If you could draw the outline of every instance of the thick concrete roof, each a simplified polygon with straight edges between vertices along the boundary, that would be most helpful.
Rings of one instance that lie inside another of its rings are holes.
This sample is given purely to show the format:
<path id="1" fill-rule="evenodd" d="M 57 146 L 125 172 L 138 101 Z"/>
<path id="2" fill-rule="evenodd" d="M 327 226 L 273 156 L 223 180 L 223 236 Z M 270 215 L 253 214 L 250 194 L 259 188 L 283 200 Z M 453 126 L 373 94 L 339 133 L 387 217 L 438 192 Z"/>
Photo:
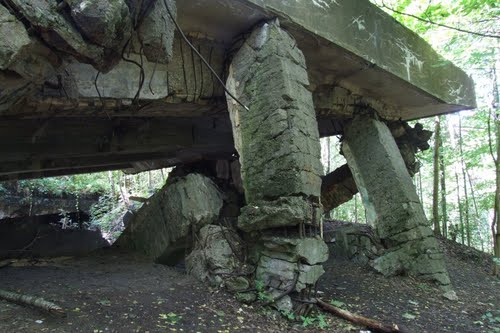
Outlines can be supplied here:
<path id="1" fill-rule="evenodd" d="M 278 17 L 282 25 L 293 34 L 306 57 L 313 91 L 319 85 L 340 86 L 365 97 L 372 98 L 383 103 L 382 115 L 391 118 L 413 119 L 475 107 L 475 95 L 473 81 L 460 69 L 440 56 L 420 37 L 400 24 L 386 13 L 366 0 L 184 0 L 178 2 L 178 14 L 182 27 L 191 34 L 203 34 L 230 45 L 236 37 L 249 30 L 261 20 Z"/>

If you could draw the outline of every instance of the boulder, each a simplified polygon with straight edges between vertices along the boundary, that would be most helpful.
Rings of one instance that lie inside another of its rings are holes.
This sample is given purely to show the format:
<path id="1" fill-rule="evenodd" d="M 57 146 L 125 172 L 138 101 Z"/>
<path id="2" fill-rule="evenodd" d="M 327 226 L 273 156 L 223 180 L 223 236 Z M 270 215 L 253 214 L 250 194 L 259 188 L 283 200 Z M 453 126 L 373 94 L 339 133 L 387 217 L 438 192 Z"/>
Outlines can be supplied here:
<path id="1" fill-rule="evenodd" d="M 143 50 L 146 57 L 150 62 L 167 63 L 171 60 L 173 51 L 173 44 L 175 28 L 174 22 L 172 21 L 165 6 L 165 2 L 173 17 L 176 18 L 176 5 L 174 0 L 157 0 L 152 5 L 152 9 L 147 13 L 138 29 L 138 36 L 143 46 Z"/>
<path id="2" fill-rule="evenodd" d="M 167 184 L 161 190 L 148 200 L 136 214 L 116 243 L 122 247 L 134 249 L 150 256 L 160 263 L 174 264 L 183 258 L 185 251 L 191 246 L 192 235 L 205 226 L 217 221 L 223 202 L 221 193 L 213 181 L 208 177 L 198 174 L 190 174 Z"/>
<path id="3" fill-rule="evenodd" d="M 122 0 L 105 1 L 97 0 L 66 0 L 71 9 L 71 16 L 84 37 L 93 43 L 120 53 L 126 41 L 131 37 L 132 29 L 132 21 L 127 4 Z"/>
<path id="4" fill-rule="evenodd" d="M 217 225 L 207 225 L 199 231 L 194 249 L 186 259 L 187 272 L 191 275 L 204 282 L 208 282 L 214 286 L 222 286 L 226 285 L 229 290 L 236 291 L 247 289 L 250 282 L 243 277 L 234 278 L 239 273 L 243 265 L 238 258 L 238 253 L 242 253 L 242 243 L 235 232 L 225 227 Z"/>
<path id="5" fill-rule="evenodd" d="M 58 58 L 51 51 L 35 38 L 30 36 L 21 22 L 4 7 L 0 4 L 0 71 L 0 111 L 5 110 L 35 92 L 35 83 L 41 84 L 49 76 L 54 74 L 54 66 L 58 66 Z"/>

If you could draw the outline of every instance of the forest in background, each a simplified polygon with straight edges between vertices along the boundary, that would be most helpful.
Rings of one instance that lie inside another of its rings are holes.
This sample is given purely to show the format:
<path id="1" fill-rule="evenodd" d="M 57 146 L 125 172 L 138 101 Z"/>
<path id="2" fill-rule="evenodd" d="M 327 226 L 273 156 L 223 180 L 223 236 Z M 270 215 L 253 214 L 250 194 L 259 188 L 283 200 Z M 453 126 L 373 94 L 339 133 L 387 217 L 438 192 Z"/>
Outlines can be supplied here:
<path id="1" fill-rule="evenodd" d="M 471 75 L 476 83 L 478 109 L 419 121 L 426 128 L 435 132 L 430 149 L 419 154 L 421 169 L 413 179 L 428 218 L 437 234 L 491 253 L 494 247 L 494 234 L 498 240 L 500 197 L 500 169 L 498 163 L 500 147 L 499 59 L 500 33 L 500 6 L 497 0 L 446 0 L 440 1 L 418 0 L 371 0 L 377 5 L 425 39 L 446 59 L 439 66 L 451 61 Z M 147 197 L 164 184 L 169 170 L 158 170 L 135 175 L 126 175 L 120 171 L 19 181 L 17 187 L 34 192 L 54 195 L 71 194 L 101 194 L 101 199 L 92 212 L 91 224 L 100 227 L 104 232 L 114 224 L 132 204 L 129 196 Z M 354 199 L 330 212 L 330 218 L 365 223 L 364 209 L 360 198 L 357 194 Z M 339 152 L 339 144 L 337 138 L 322 139 L 323 161 L 326 174 L 346 162 Z M 497 258 L 500 253 L 497 244 Z"/>

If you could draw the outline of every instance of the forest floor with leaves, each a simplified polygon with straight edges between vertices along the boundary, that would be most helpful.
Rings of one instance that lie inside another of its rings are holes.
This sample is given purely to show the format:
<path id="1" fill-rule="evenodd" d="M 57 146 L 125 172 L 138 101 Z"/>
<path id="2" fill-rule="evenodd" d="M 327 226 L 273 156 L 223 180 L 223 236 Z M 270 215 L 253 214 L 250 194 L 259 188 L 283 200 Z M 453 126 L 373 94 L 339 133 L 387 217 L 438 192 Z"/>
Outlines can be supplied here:
<path id="1" fill-rule="evenodd" d="M 369 331 L 341 319 L 320 312 L 293 322 L 257 305 L 247 306 L 239 303 L 228 293 L 211 289 L 188 276 L 180 269 L 155 264 L 135 255 L 118 253 L 111 250 L 103 250 L 88 258 L 57 258 L 30 262 L 22 260 L 0 270 L 0 289 L 39 296 L 56 303 L 66 310 L 67 316 L 61 319 L 33 309 L 0 300 L 0 332 L 18 333 L 29 332 L 192 332 L 332 332 L 340 333 Z M 452 282 L 460 300 L 450 301 L 442 297 L 442 293 L 430 285 L 407 277 L 384 278 L 367 267 L 333 256 L 325 265 L 326 274 L 322 277 L 319 288 L 323 300 L 351 311 L 390 324 L 396 324 L 414 333 L 433 332 L 487 333 L 500 331 L 500 281 L 491 276 L 491 258 L 477 251 L 448 241 L 443 241 Z M 323 329 L 318 326 L 329 325 Z"/>

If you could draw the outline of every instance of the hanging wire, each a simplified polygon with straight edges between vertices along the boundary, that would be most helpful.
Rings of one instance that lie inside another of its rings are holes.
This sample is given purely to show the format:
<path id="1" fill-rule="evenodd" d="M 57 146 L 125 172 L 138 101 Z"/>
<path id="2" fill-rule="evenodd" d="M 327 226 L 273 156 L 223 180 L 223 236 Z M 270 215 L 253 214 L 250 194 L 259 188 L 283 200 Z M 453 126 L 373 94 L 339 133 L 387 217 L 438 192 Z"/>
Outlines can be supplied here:
<path id="1" fill-rule="evenodd" d="M 216 78 L 223 88 L 226 93 L 234 100 L 246 110 L 250 111 L 248 107 L 235 97 L 227 88 L 222 80 L 211 66 L 205 59 L 197 49 L 189 40 L 185 35 L 178 23 L 173 16 L 167 3 L 166 0 L 163 0 L 165 6 L 167 10 L 169 16 L 172 21 L 176 27 L 180 34 L 183 39 L 188 45 L 197 55 L 207 67 Z"/>

